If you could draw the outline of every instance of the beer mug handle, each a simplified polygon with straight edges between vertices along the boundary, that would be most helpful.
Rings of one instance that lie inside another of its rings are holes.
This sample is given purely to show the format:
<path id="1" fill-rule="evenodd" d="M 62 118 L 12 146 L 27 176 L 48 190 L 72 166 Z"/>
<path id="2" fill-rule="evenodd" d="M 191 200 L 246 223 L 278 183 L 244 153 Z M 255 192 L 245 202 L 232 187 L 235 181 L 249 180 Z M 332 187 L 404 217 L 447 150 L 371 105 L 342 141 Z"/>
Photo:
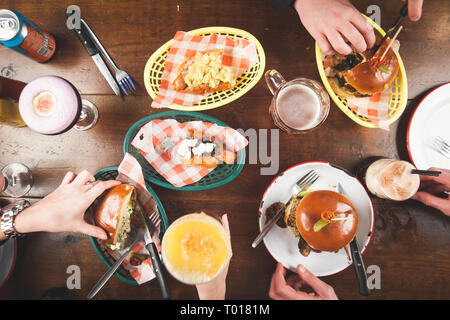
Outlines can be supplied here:
<path id="1" fill-rule="evenodd" d="M 286 81 L 283 77 L 277 70 L 273 69 L 269 70 L 265 73 L 265 80 L 268 87 L 272 94 L 275 94 L 278 90 Z"/>

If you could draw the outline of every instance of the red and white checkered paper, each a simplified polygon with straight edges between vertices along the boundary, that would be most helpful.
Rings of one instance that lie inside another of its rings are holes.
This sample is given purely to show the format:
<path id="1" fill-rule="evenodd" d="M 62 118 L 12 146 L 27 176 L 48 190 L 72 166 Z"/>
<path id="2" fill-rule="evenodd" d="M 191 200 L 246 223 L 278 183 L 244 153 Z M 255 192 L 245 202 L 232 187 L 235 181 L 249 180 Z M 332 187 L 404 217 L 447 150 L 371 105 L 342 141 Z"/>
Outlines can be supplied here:
<path id="1" fill-rule="evenodd" d="M 217 49 L 224 49 L 224 54 L 222 60 L 222 65 L 231 67 L 236 78 L 241 75 L 259 61 L 255 44 L 255 42 L 240 38 L 232 39 L 228 36 L 213 34 L 206 36 L 195 35 L 182 31 L 178 31 L 175 35 L 170 49 L 166 58 L 159 93 L 154 99 L 151 106 L 155 108 L 167 107 L 174 104 L 188 106 L 198 103 L 211 93 L 205 94 L 198 94 L 178 92 L 173 89 L 171 84 L 176 78 L 179 67 L 183 62 L 192 57 L 198 52 L 207 51 Z"/>
<path id="2" fill-rule="evenodd" d="M 351 110 L 354 111 L 360 115 L 366 117 L 377 127 L 385 130 L 389 130 L 389 121 L 390 119 L 388 113 L 389 102 L 390 100 L 391 88 L 383 92 L 375 94 L 370 97 L 357 97 L 346 100 Z"/>
<path id="3" fill-rule="evenodd" d="M 124 158 L 118 169 L 119 174 L 116 180 L 135 186 L 137 193 L 137 199 L 147 214 L 151 214 L 154 210 L 158 210 L 157 204 L 152 196 L 146 188 L 144 178 L 141 167 L 136 159 L 131 155 L 127 153 Z M 155 273 L 154 273 L 150 256 L 145 246 L 144 242 L 140 242 L 130 251 L 137 254 L 143 254 L 148 255 L 148 259 L 144 260 L 139 266 L 134 266 L 130 264 L 130 255 L 125 259 L 122 264 L 123 267 L 130 272 L 131 276 L 135 279 L 138 284 L 144 283 L 156 277 Z M 160 225 L 161 219 L 158 220 L 155 225 L 159 233 L 152 234 L 152 238 L 159 252 L 161 251 L 159 236 Z M 121 256 L 121 252 L 113 251 L 108 249 L 109 253 L 115 258 L 117 259 Z"/>
<path id="4" fill-rule="evenodd" d="M 181 164 L 177 149 L 180 143 L 184 138 L 188 138 L 188 130 L 191 129 L 197 132 L 203 133 L 203 136 L 214 136 L 216 140 L 221 141 L 226 149 L 236 152 L 246 147 L 248 143 L 247 139 L 237 131 L 228 127 L 223 127 L 213 123 L 198 121 L 194 121 L 181 123 L 173 119 L 162 120 L 158 119 L 149 122 L 141 128 L 132 141 L 132 145 L 139 150 L 139 151 L 159 174 L 163 176 L 167 181 L 176 187 L 180 187 L 194 183 L 198 181 L 216 168 L 206 168 L 199 166 L 193 166 Z"/>

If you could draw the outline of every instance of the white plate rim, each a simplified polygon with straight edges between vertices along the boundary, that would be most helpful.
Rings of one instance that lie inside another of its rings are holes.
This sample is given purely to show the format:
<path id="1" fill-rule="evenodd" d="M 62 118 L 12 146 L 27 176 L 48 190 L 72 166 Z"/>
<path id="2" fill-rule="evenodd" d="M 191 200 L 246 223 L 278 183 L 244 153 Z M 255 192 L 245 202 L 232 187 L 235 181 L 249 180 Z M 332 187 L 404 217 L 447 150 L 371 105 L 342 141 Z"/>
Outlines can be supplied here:
<path id="1" fill-rule="evenodd" d="M 338 165 L 333 164 L 329 162 L 321 161 L 309 161 L 305 162 L 302 162 L 287 168 L 287 169 L 277 175 L 268 186 L 264 192 L 259 205 L 258 226 L 260 232 L 262 231 L 260 222 L 262 215 L 263 199 L 265 199 L 267 193 L 276 180 L 282 176 L 287 172 L 293 169 L 301 166 L 310 165 L 327 165 L 336 169 L 342 171 L 358 182 L 363 190 L 367 196 L 368 201 L 370 208 L 371 220 L 370 233 L 366 242 L 361 250 L 361 255 L 365 252 L 372 239 L 374 231 L 375 214 L 372 201 L 366 189 L 356 176 L 351 173 L 346 169 Z M 339 273 L 346 269 L 353 264 L 353 260 L 352 262 L 345 266 L 341 269 L 334 272 L 319 275 L 319 277 L 324 277 L 334 275 Z M 265 241 L 262 241 L 266 250 L 277 263 L 282 263 L 275 258 L 270 251 L 266 245 Z"/>
<path id="2" fill-rule="evenodd" d="M 411 145 L 411 133 L 413 128 L 414 120 L 417 114 L 418 110 L 420 110 L 425 107 L 426 103 L 425 102 L 429 97 L 429 96 L 433 94 L 438 90 L 446 86 L 450 86 L 450 80 L 449 82 L 443 83 L 432 89 L 426 94 L 418 104 L 413 113 L 410 119 L 407 130 L 406 139 L 406 144 L 409 157 L 413 165 L 417 168 L 417 165 L 413 157 L 413 153 Z M 419 168 L 422 169 L 429 169 L 427 168 Z"/>

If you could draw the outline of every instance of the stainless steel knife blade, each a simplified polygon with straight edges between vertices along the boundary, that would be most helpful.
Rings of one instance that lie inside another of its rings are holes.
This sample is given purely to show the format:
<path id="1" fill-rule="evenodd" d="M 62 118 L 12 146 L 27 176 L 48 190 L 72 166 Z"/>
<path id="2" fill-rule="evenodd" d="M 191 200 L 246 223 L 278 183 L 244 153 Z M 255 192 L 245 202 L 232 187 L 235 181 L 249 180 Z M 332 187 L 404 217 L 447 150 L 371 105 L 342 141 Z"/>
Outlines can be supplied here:
<path id="1" fill-rule="evenodd" d="M 355 236 L 353 240 L 349 244 L 352 261 L 354 266 L 355 274 L 357 278 L 359 286 L 359 291 L 361 295 L 366 296 L 370 295 L 371 291 L 368 286 L 367 281 L 367 275 L 366 271 L 362 257 L 361 251 Z M 339 182 L 337 185 L 337 192 L 349 198 L 347 194 L 344 189 Z"/>
<path id="2" fill-rule="evenodd" d="M 121 93 L 119 87 L 116 82 L 114 78 L 111 74 L 105 63 L 99 53 L 96 54 L 91 56 L 98 68 L 113 90 L 115 94 L 119 97 L 121 97 Z"/>

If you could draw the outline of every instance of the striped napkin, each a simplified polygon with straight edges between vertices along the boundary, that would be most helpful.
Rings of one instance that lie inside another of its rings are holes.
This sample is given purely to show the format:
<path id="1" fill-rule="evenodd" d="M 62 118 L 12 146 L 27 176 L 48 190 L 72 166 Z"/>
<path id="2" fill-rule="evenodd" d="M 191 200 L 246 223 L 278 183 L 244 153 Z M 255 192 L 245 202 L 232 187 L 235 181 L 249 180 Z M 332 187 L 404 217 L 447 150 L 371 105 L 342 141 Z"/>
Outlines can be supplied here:
<path id="1" fill-rule="evenodd" d="M 160 108 L 169 106 L 173 104 L 186 106 L 193 105 L 199 102 L 211 93 L 203 94 L 184 93 L 173 90 L 171 84 L 175 80 L 179 66 L 186 60 L 196 55 L 196 53 L 216 49 L 224 49 L 224 54 L 222 60 L 222 65 L 231 67 L 237 78 L 259 61 L 255 44 L 251 41 L 241 38 L 232 39 L 224 35 L 212 34 L 208 36 L 203 36 L 195 35 L 182 31 L 178 31 L 175 35 L 170 49 L 166 58 L 159 93 L 154 99 L 151 106 L 155 108 Z"/>

